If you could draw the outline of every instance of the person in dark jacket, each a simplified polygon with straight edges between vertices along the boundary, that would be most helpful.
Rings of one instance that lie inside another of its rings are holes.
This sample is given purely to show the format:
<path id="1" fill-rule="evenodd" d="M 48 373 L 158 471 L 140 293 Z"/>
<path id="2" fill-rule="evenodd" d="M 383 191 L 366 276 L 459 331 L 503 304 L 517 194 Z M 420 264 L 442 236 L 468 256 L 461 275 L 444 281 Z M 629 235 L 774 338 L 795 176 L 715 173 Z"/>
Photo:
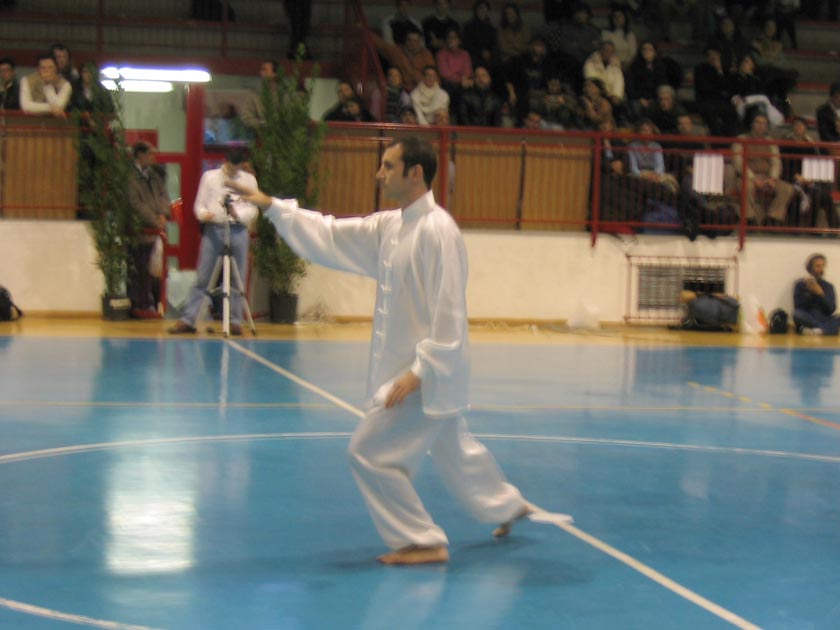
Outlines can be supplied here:
<path id="1" fill-rule="evenodd" d="M 0 60 L 0 110 L 20 110 L 20 84 L 15 72 L 15 62 L 10 58 L 7 57 Z"/>
<path id="2" fill-rule="evenodd" d="M 836 308 L 836 293 L 833 285 L 824 279 L 824 275 L 826 264 L 826 257 L 821 254 L 813 254 L 807 259 L 805 267 L 809 275 L 795 283 L 794 290 L 794 320 L 798 334 L 813 335 L 837 335 L 840 330 L 840 316 L 834 315 Z"/>
<path id="3" fill-rule="evenodd" d="M 819 137 L 822 142 L 840 142 L 840 82 L 836 82 L 831 84 L 829 92 L 829 100 L 817 109 L 816 113 L 817 119 Z"/>
<path id="4" fill-rule="evenodd" d="M 502 100 L 493 89 L 491 76 L 487 68 L 478 65 L 474 70 L 473 86 L 464 91 L 459 105 L 458 124 L 470 126 L 497 127 L 501 126 L 502 114 Z"/>

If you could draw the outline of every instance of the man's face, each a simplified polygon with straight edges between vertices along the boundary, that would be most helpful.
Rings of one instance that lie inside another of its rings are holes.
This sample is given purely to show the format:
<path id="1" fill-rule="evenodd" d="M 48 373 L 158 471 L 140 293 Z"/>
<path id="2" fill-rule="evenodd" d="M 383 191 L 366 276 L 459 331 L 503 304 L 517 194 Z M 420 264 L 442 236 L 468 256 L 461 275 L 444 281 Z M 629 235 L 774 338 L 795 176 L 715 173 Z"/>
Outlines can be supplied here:
<path id="1" fill-rule="evenodd" d="M 816 258 L 811 265 L 811 272 L 814 277 L 818 279 L 822 278 L 824 274 L 825 270 L 826 263 L 824 259 L 820 258 Z"/>
<path id="2" fill-rule="evenodd" d="M 422 39 L 420 35 L 416 33 L 410 33 L 406 36 L 405 43 L 406 50 L 412 54 L 415 54 L 421 51 L 423 47 Z"/>
<path id="3" fill-rule="evenodd" d="M 242 169 L 242 164 L 234 164 L 226 160 L 223 164 L 222 169 L 227 177 L 231 178 L 235 178 L 239 173 Z"/>
<path id="4" fill-rule="evenodd" d="M 423 83 L 428 87 L 434 87 L 438 82 L 438 76 L 436 71 L 431 68 L 427 68 L 423 74 Z"/>
<path id="5" fill-rule="evenodd" d="M 535 40 L 530 44 L 530 48 L 531 54 L 534 59 L 543 59 L 546 55 L 546 47 L 545 43 L 539 40 Z"/>
<path id="6" fill-rule="evenodd" d="M 766 136 L 769 130 L 769 124 L 767 118 L 761 115 L 757 115 L 753 121 L 751 127 L 752 135 L 755 137 L 762 137 Z"/>
<path id="7" fill-rule="evenodd" d="M 669 92 L 663 92 L 658 95 L 658 101 L 661 109 L 665 111 L 669 111 L 673 108 L 674 104 L 674 96 Z"/>
<path id="8" fill-rule="evenodd" d="M 604 63 L 608 63 L 613 56 L 615 50 L 615 46 L 610 42 L 604 42 L 599 49 L 600 55 Z"/>
<path id="9" fill-rule="evenodd" d="M 50 83 L 55 81 L 57 77 L 57 67 L 55 61 L 52 59 L 43 59 L 38 62 L 38 73 L 42 81 L 46 83 Z"/>
<path id="10" fill-rule="evenodd" d="M 268 80 L 275 79 L 277 75 L 271 62 L 263 62 L 260 67 L 259 74 L 260 78 L 264 80 Z"/>
<path id="11" fill-rule="evenodd" d="M 348 115 L 355 118 L 355 117 L 360 116 L 361 112 L 358 102 L 354 101 L 348 101 L 346 105 Z"/>
<path id="12" fill-rule="evenodd" d="M 836 108 L 840 108 L 840 92 L 838 92 L 833 95 L 829 96 L 832 103 Z"/>
<path id="13" fill-rule="evenodd" d="M 479 88 L 483 90 L 489 88 L 491 84 L 491 78 L 488 71 L 484 67 L 480 67 L 475 70 L 474 79 L 476 84 Z"/>
<path id="14" fill-rule="evenodd" d="M 708 63 L 713 66 L 718 67 L 721 65 L 721 56 L 720 52 L 716 50 L 711 49 L 706 52 L 706 58 Z"/>
<path id="15" fill-rule="evenodd" d="M 341 103 L 345 103 L 348 99 L 354 96 L 354 91 L 352 87 L 347 83 L 342 82 L 338 86 L 337 90 L 338 98 Z"/>
<path id="16" fill-rule="evenodd" d="M 151 148 L 144 153 L 139 153 L 137 160 L 139 166 L 144 169 L 149 167 L 156 163 L 156 149 Z"/>
<path id="17" fill-rule="evenodd" d="M 4 83 L 8 83 L 12 81 L 15 75 L 15 71 L 10 64 L 0 64 L 0 78 Z"/>
<path id="18" fill-rule="evenodd" d="M 420 167 L 416 165 L 410 169 L 408 174 L 404 174 L 404 164 L 402 156 L 402 145 L 388 147 L 383 155 L 381 165 L 376 176 L 377 182 L 386 197 L 401 203 L 407 196 L 410 186 L 410 177 L 413 170 Z"/>
<path id="19" fill-rule="evenodd" d="M 678 117 L 678 123 L 677 121 L 678 130 L 679 135 L 693 135 L 693 122 L 690 116 L 683 115 Z"/>
<path id="20" fill-rule="evenodd" d="M 438 15 L 444 15 L 448 14 L 449 10 L 449 0 L 436 0 L 435 5 L 436 11 Z"/>
<path id="21" fill-rule="evenodd" d="M 63 69 L 69 67 L 70 59 L 70 55 L 68 50 L 64 49 L 55 49 L 53 56 L 58 67 L 58 68 Z"/>
<path id="22" fill-rule="evenodd" d="M 388 84 L 392 87 L 400 87 L 403 82 L 401 72 L 397 68 L 393 67 L 388 70 L 387 75 L 387 80 Z"/>

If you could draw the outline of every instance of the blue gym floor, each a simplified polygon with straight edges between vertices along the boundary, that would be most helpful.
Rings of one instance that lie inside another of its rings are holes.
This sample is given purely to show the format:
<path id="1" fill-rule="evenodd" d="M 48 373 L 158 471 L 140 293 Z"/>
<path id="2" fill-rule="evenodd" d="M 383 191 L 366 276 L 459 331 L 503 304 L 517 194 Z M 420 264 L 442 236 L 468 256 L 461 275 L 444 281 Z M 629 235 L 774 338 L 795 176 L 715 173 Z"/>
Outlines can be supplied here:
<path id="1" fill-rule="evenodd" d="M 0 628 L 17 630 L 73 628 L 204 630 L 418 629 L 705 630 L 727 629 L 836 630 L 840 627 L 840 388 L 835 386 L 840 350 L 837 345 L 811 349 L 716 348 L 592 343 L 536 344 L 474 343 L 471 429 L 490 447 L 507 476 L 542 510 L 573 514 L 575 524 L 524 521 L 502 542 L 491 538 L 492 526 L 475 522 L 447 495 L 428 465 L 416 482 L 428 508 L 450 535 L 452 560 L 447 566 L 381 567 L 374 558 L 385 550 L 367 515 L 346 463 L 345 450 L 362 402 L 367 356 L 366 342 L 92 338 L 5 336 L 0 345 Z"/>

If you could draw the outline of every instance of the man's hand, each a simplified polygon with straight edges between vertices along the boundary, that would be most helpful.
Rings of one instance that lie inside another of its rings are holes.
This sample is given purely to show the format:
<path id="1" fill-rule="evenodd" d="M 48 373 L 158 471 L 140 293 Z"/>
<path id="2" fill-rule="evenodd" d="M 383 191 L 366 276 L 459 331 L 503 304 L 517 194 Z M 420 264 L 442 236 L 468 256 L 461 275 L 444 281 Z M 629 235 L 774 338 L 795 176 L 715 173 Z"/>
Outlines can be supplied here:
<path id="1" fill-rule="evenodd" d="M 226 180 L 225 185 L 239 194 L 243 200 L 254 204 L 261 210 L 265 210 L 272 204 L 272 198 L 261 191 L 257 190 L 253 190 L 242 184 L 228 180 Z"/>
<path id="2" fill-rule="evenodd" d="M 399 404 L 410 394 L 420 387 L 421 381 L 413 372 L 409 371 L 397 379 L 392 386 L 389 392 L 384 406 L 389 409 Z"/>
<path id="3" fill-rule="evenodd" d="M 809 291 L 815 294 L 815 295 L 824 296 L 824 292 L 822 288 L 816 280 L 816 279 L 812 277 L 808 277 L 806 280 L 806 285 Z"/>

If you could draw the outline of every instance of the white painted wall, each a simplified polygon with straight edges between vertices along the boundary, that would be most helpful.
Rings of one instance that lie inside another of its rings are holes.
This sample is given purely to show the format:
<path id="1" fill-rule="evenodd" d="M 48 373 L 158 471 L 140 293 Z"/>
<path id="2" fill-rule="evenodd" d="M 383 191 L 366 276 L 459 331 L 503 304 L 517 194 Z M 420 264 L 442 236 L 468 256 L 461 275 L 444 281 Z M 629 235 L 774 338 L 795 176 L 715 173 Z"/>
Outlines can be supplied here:
<path id="1" fill-rule="evenodd" d="M 485 231 L 469 231 L 464 233 L 470 257 L 469 310 L 472 318 L 552 320 L 567 320 L 581 300 L 594 304 L 600 310 L 602 322 L 620 322 L 625 315 L 628 254 L 643 255 L 738 257 L 740 297 L 754 296 L 767 311 L 779 307 L 792 310 L 792 283 L 804 274 L 803 261 L 816 250 L 828 256 L 828 280 L 832 280 L 833 265 L 840 267 L 840 240 L 797 237 L 752 237 L 739 255 L 734 236 L 711 240 L 703 237 L 692 243 L 681 237 L 641 235 L 633 239 L 601 236 L 595 248 L 590 247 L 588 233 L 520 233 Z M 0 284 L 6 286 L 24 311 L 79 312 L 99 313 L 103 282 L 95 264 L 95 255 L 85 222 L 0 220 Z M 331 316 L 370 317 L 375 291 L 374 281 L 313 266 L 301 286 L 300 313 L 321 307 Z M 840 283 L 840 271 L 834 281 Z"/>

